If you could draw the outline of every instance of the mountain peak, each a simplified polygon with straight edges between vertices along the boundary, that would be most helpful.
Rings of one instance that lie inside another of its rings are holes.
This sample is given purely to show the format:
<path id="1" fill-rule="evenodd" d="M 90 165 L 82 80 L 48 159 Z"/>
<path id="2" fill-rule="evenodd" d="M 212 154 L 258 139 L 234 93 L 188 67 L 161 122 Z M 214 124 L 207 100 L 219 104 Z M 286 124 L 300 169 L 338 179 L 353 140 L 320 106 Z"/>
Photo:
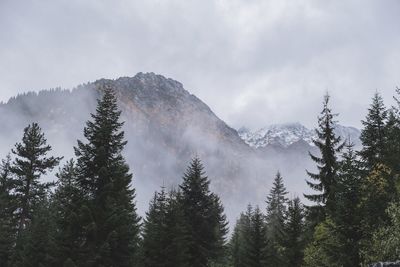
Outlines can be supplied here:
<path id="1" fill-rule="evenodd" d="M 288 147 L 291 145 L 300 141 L 304 142 L 311 146 L 314 146 L 313 140 L 317 139 L 317 137 L 314 129 L 309 129 L 297 121 L 292 123 L 274 124 L 268 125 L 256 131 L 251 131 L 247 128 L 243 127 L 238 130 L 239 136 L 250 146 L 256 148 L 261 148 L 270 145 L 279 145 L 284 147 Z M 343 140 L 349 139 L 357 145 L 359 144 L 360 131 L 356 128 L 343 126 L 339 124 L 335 126 L 335 133 L 339 136 L 341 136 Z"/>

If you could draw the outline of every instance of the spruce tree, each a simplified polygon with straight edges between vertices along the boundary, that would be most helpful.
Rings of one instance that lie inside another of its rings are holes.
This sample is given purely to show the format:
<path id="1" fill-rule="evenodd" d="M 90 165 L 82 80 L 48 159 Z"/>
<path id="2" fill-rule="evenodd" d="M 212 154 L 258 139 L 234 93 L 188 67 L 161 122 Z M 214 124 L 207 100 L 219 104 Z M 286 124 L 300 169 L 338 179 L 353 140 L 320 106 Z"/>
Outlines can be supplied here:
<path id="1" fill-rule="evenodd" d="M 303 194 L 309 200 L 316 203 L 318 205 L 313 207 L 313 214 L 315 214 L 317 221 L 321 221 L 326 210 L 321 210 L 320 206 L 324 204 L 330 213 L 334 209 L 335 197 L 335 188 L 337 181 L 338 160 L 337 155 L 342 149 L 344 145 L 341 141 L 340 136 L 336 136 L 334 132 L 335 123 L 334 118 L 337 114 L 332 113 L 331 109 L 329 106 L 329 95 L 325 95 L 323 103 L 323 109 L 319 118 L 318 119 L 318 129 L 316 129 L 317 139 L 312 141 L 319 150 L 321 156 L 317 156 L 310 153 L 310 156 L 313 161 L 317 163 L 318 173 L 312 173 L 307 170 L 307 174 L 316 182 L 306 181 L 310 188 L 321 193 L 309 194 Z"/>
<path id="2" fill-rule="evenodd" d="M 207 266 L 212 262 L 216 260 L 215 256 L 221 253 L 217 251 L 224 249 L 221 246 L 221 239 L 225 238 L 224 234 L 226 226 L 225 219 L 222 208 L 218 205 L 214 194 L 210 193 L 209 186 L 210 182 L 204 172 L 201 162 L 198 158 L 194 158 L 187 170 L 183 178 L 183 182 L 180 186 L 182 193 L 182 206 L 189 235 L 188 253 L 189 257 L 189 265 L 194 267 Z"/>
<path id="3" fill-rule="evenodd" d="M 190 241 L 190 232 L 186 223 L 185 218 L 183 207 L 182 195 L 180 191 L 173 190 L 168 194 L 167 205 L 167 211 L 165 223 L 165 228 L 168 229 L 166 236 L 166 240 L 170 240 L 165 248 L 164 247 L 166 258 L 164 259 L 165 267 L 190 267 L 189 263 L 190 257 L 188 250 L 189 245 Z"/>
<path id="4" fill-rule="evenodd" d="M 143 266 L 150 267 L 165 266 L 165 261 L 168 256 L 165 249 L 168 245 L 171 240 L 169 240 L 168 231 L 171 231 L 167 227 L 168 199 L 163 187 L 160 193 L 156 192 L 153 199 L 150 204 L 149 210 L 146 214 L 146 218 L 144 222 L 143 229 L 142 253 L 143 261 Z"/>
<path id="5" fill-rule="evenodd" d="M 232 267 L 242 267 L 244 266 L 243 259 L 243 238 L 241 233 L 240 224 L 240 219 L 238 219 L 233 230 L 232 236 L 229 242 L 229 251 L 230 263 Z"/>
<path id="6" fill-rule="evenodd" d="M 49 202 L 46 196 L 43 199 L 39 200 L 34 210 L 30 224 L 21 232 L 18 239 L 16 251 L 13 257 L 13 266 L 18 267 L 54 266 L 55 266 L 55 259 L 53 256 L 53 249 L 56 247 L 53 239 L 55 230 L 52 214 L 50 212 Z"/>
<path id="7" fill-rule="evenodd" d="M 81 262 L 76 265 L 83 266 L 131 266 L 135 263 L 139 237 L 139 219 L 134 201 L 135 191 L 131 188 L 132 176 L 122 154 L 122 150 L 127 143 L 124 139 L 124 133 L 121 129 L 124 123 L 119 121 L 121 113 L 118 109 L 117 100 L 111 88 L 100 88 L 104 95 L 98 102 L 96 113 L 91 115 L 92 120 L 87 122 L 84 132 L 87 143 L 79 141 L 75 151 L 77 158 L 77 175 L 78 185 L 87 201 L 81 209 L 86 217 L 83 222 L 85 230 L 84 241 L 81 251 L 84 255 Z"/>
<path id="8" fill-rule="evenodd" d="M 57 231 L 54 237 L 55 247 L 54 257 L 55 257 L 57 266 L 61 266 L 65 264 L 70 264 L 78 261 L 80 254 L 79 248 L 82 241 L 82 234 L 83 230 L 80 224 L 79 213 L 80 206 L 85 203 L 77 183 L 77 175 L 74 161 L 70 159 L 59 172 L 57 175 L 58 178 L 57 187 L 52 197 L 51 209 L 54 214 L 54 219 Z"/>
<path id="9" fill-rule="evenodd" d="M 252 214 L 251 219 L 250 242 L 247 253 L 248 257 L 246 266 L 251 267 L 274 266 L 270 264 L 272 264 L 273 260 L 267 258 L 267 237 L 264 216 L 261 212 L 258 206 L 257 206 Z"/>
<path id="10" fill-rule="evenodd" d="M 211 257 L 213 266 L 225 266 L 226 264 L 227 245 L 227 241 L 226 237 L 229 231 L 226 216 L 224 213 L 224 208 L 220 199 L 219 196 L 214 193 L 211 194 L 212 206 L 212 212 L 213 212 L 212 216 L 216 221 L 216 225 L 214 229 L 215 240 L 213 243 L 213 247 L 211 250 L 212 252 Z"/>
<path id="11" fill-rule="evenodd" d="M 15 198 L 12 192 L 14 185 L 14 180 L 10 172 L 11 161 L 11 157 L 8 155 L 6 159 L 1 161 L 0 170 L 0 266 L 6 267 L 10 266 L 10 261 L 12 256 L 13 248 L 15 243 L 16 231 L 16 219 L 14 215 L 16 208 L 15 202 Z"/>
<path id="12" fill-rule="evenodd" d="M 283 247 L 283 242 L 285 234 L 285 223 L 286 207 L 288 200 L 286 196 L 287 192 L 285 187 L 283 183 L 283 179 L 280 173 L 278 172 L 275 177 L 274 182 L 266 201 L 267 205 L 266 222 L 268 242 L 268 252 L 269 256 L 268 258 L 269 266 L 275 266 L 282 265 L 283 257 L 281 252 Z"/>
<path id="13" fill-rule="evenodd" d="M 15 192 L 18 209 L 17 211 L 18 225 L 18 231 L 19 233 L 28 226 L 31 220 L 35 205 L 46 196 L 46 191 L 53 183 L 42 183 L 40 180 L 41 176 L 44 175 L 58 165 L 62 158 L 58 157 L 45 157 L 51 150 L 51 146 L 47 145 L 47 141 L 44 136 L 41 129 L 37 123 L 32 123 L 25 128 L 21 144 L 17 143 L 12 151 L 15 157 L 14 161 L 10 168 L 11 173 L 15 176 Z"/>
<path id="14" fill-rule="evenodd" d="M 400 160 L 399 162 L 400 154 L 400 116 L 396 114 L 396 110 L 392 109 L 388 111 L 388 117 L 384 129 L 384 151 L 383 155 L 382 162 L 388 166 L 395 174 L 400 175 Z"/>
<path id="15" fill-rule="evenodd" d="M 337 252 L 338 256 L 338 261 L 345 266 L 359 266 L 360 262 L 359 255 L 359 245 L 361 237 L 361 216 L 360 212 L 361 186 L 360 163 L 357 158 L 356 153 L 353 149 L 353 145 L 349 140 L 346 144 L 345 152 L 343 153 L 338 174 L 338 183 L 336 195 L 336 211 L 332 218 L 335 225 L 335 232 L 340 244 Z"/>
<path id="16" fill-rule="evenodd" d="M 372 170 L 377 163 L 384 163 L 383 159 L 385 151 L 385 125 L 387 117 L 387 111 L 383 101 L 382 97 L 377 91 L 372 99 L 372 103 L 369 109 L 365 120 L 361 121 L 364 127 L 361 132 L 360 140 L 362 141 L 363 148 L 359 153 L 363 161 L 365 169 L 368 171 Z"/>
<path id="17" fill-rule="evenodd" d="M 248 205 L 246 212 L 242 213 L 235 226 L 234 231 L 229 244 L 230 252 L 230 262 L 232 267 L 250 267 L 269 266 L 267 260 L 267 243 L 265 221 L 265 217 L 257 206 L 254 210 L 251 205 Z"/>
<path id="18" fill-rule="evenodd" d="M 285 225 L 284 248 L 284 260 L 286 266 L 296 267 L 300 267 L 303 262 L 304 249 L 305 245 L 304 234 L 304 209 L 298 197 L 297 197 L 289 201 L 288 205 L 287 214 L 287 221 Z"/>
<path id="19" fill-rule="evenodd" d="M 251 222 L 253 215 L 253 208 L 249 204 L 245 213 L 241 213 L 240 216 L 235 225 L 231 239 L 229 243 L 230 257 L 230 264 L 234 267 L 245 267 L 249 262 L 249 258 L 252 245 L 251 232 Z"/>

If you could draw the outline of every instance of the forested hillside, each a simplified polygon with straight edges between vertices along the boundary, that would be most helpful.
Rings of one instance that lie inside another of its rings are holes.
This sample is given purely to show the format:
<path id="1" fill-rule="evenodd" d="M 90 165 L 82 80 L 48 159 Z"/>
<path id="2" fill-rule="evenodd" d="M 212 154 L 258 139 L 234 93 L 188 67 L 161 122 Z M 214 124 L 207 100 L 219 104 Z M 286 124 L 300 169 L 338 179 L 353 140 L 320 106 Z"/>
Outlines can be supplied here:
<path id="1" fill-rule="evenodd" d="M 309 204 L 304 205 L 298 197 L 292 197 L 286 188 L 284 175 L 277 171 L 269 192 L 265 192 L 265 206 L 251 205 L 246 198 L 241 201 L 249 203 L 247 209 L 237 216 L 237 221 L 230 235 L 223 203 L 218 195 L 211 190 L 206 168 L 199 156 L 186 159 L 190 162 L 177 187 L 167 188 L 161 183 L 149 204 L 148 210 L 143 218 L 138 215 L 135 184 L 130 166 L 126 162 L 123 152 L 127 143 L 115 90 L 108 83 L 99 83 L 100 94 L 96 109 L 85 125 L 82 136 L 74 147 L 74 159 L 59 167 L 62 156 L 53 152 L 45 134 L 37 123 L 31 123 L 23 129 L 22 138 L 2 161 L 0 172 L 0 266 L 223 266 L 357 266 L 379 261 L 399 259 L 398 249 L 400 242 L 398 217 L 400 212 L 399 192 L 400 154 L 400 102 L 396 99 L 398 106 L 387 108 L 379 94 L 375 94 L 363 124 L 361 135 L 362 149 L 355 152 L 352 142 L 335 135 L 336 116 L 331 107 L 328 95 L 324 97 L 322 111 L 318 118 L 317 138 L 313 141 L 320 153 L 309 153 L 316 166 L 316 171 L 308 171 L 307 184 L 312 190 L 304 195 Z M 57 181 L 44 183 L 42 177 L 58 167 Z"/>

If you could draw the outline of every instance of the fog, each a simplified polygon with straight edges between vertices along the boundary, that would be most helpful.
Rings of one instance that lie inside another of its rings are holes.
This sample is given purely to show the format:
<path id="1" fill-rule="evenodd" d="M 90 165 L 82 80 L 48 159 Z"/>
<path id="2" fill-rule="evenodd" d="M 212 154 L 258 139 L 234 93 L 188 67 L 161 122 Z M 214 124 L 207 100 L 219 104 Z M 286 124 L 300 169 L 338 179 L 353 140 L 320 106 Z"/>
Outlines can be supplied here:
<path id="1" fill-rule="evenodd" d="M 121 120 L 125 121 L 124 129 L 128 142 L 124 154 L 134 176 L 133 185 L 136 189 L 138 212 L 143 216 L 155 191 L 164 186 L 168 189 L 176 188 L 181 182 L 184 171 L 192 158 L 198 156 L 202 159 L 206 173 L 211 181 L 211 189 L 221 196 L 229 220 L 233 223 L 241 211 L 245 209 L 248 203 L 256 204 L 265 209 L 265 201 L 275 175 L 278 170 L 282 173 L 291 197 L 300 196 L 308 190 L 305 184 L 305 170 L 314 168 L 307 154 L 309 147 L 295 147 L 287 149 L 273 148 L 256 151 L 247 146 L 238 136 L 236 132 L 222 121 L 200 100 L 183 89 L 179 83 L 153 74 L 146 74 L 136 78 L 125 78 L 115 81 L 100 80 L 94 84 L 86 84 L 71 91 L 58 89 L 22 95 L 12 99 L 6 104 L 0 105 L 0 118 L 3 126 L 0 132 L 0 151 L 3 158 L 8 153 L 15 143 L 21 141 L 23 129 L 27 124 L 36 121 L 43 128 L 49 143 L 53 148 L 52 155 L 64 157 L 64 161 L 74 157 L 73 147 L 78 139 L 85 141 L 83 137 L 83 127 L 94 111 L 99 93 L 95 88 L 97 83 L 109 83 L 115 86 L 120 108 L 123 112 Z M 47 180 L 54 180 L 54 172 L 43 178 Z"/>

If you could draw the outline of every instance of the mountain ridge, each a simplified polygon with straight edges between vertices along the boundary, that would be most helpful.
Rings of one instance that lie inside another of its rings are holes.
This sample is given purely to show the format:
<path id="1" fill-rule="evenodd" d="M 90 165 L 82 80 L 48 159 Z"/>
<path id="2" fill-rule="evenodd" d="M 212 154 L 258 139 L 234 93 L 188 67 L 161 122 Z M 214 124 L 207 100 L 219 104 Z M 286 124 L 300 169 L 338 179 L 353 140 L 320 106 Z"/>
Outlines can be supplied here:
<path id="1" fill-rule="evenodd" d="M 265 147 L 271 145 L 279 145 L 287 149 L 291 145 L 302 140 L 312 147 L 316 147 L 312 140 L 317 140 L 317 135 L 314 129 L 309 129 L 298 122 L 293 123 L 271 124 L 254 131 L 244 127 L 239 128 L 238 131 L 239 136 L 250 146 L 256 149 Z M 337 124 L 335 126 L 335 133 L 343 140 L 350 139 L 357 147 L 360 143 L 360 130 L 354 127 Z"/>
<path id="2" fill-rule="evenodd" d="M 300 196 L 307 191 L 305 169 L 313 170 L 314 166 L 308 155 L 309 147 L 302 143 L 294 143 L 286 148 L 271 145 L 260 149 L 256 149 L 246 144 L 237 131 L 218 117 L 206 103 L 185 89 L 180 82 L 152 73 L 139 73 L 132 77 L 123 77 L 115 79 L 101 79 L 77 86 L 71 90 L 59 89 L 44 90 L 38 93 L 25 94 L 12 98 L 6 103 L 0 104 L 0 120 L 4 125 L 0 130 L 0 152 L 4 156 L 8 153 L 14 144 L 20 140 L 23 127 L 32 122 L 38 122 L 43 129 L 49 142 L 54 148 L 53 154 L 65 156 L 66 160 L 74 156 L 73 147 L 78 139 L 83 140 L 83 128 L 91 113 L 95 111 L 96 103 L 104 88 L 108 86 L 114 89 L 122 115 L 121 119 L 125 121 L 124 128 L 126 138 L 128 142 L 124 154 L 132 169 L 137 195 L 138 209 L 143 215 L 154 192 L 164 185 L 169 189 L 179 184 L 186 167 L 192 157 L 196 155 L 202 159 L 213 190 L 219 194 L 226 207 L 229 220 L 233 221 L 249 202 L 261 205 L 264 201 L 276 171 L 281 171 L 289 191 Z"/>

